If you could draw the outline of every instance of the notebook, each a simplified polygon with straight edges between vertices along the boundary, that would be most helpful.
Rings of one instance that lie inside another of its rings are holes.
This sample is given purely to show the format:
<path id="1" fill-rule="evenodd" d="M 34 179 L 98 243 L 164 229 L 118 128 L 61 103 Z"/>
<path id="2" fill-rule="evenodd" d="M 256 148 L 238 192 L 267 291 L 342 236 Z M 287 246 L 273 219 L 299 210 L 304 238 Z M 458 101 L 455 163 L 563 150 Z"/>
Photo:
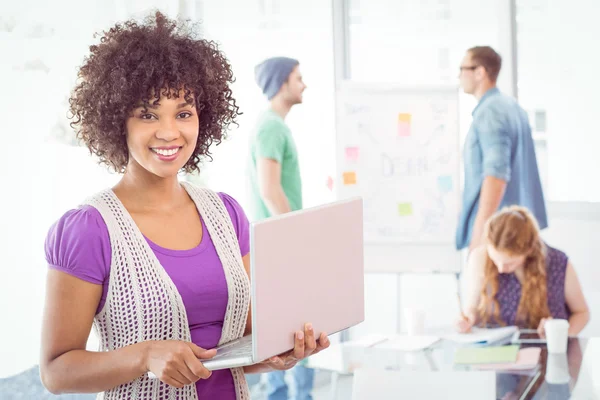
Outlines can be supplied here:
<path id="1" fill-rule="evenodd" d="M 511 371 L 533 370 L 539 363 L 541 352 L 541 348 L 537 347 L 522 348 L 518 352 L 516 362 L 477 365 L 476 368 L 479 370 Z"/>
<path id="2" fill-rule="evenodd" d="M 516 362 L 519 349 L 519 345 L 512 345 L 508 346 L 478 347 L 470 347 L 458 348 L 455 353 L 454 364 L 487 364 L 510 363 Z"/>
<path id="3" fill-rule="evenodd" d="M 472 333 L 455 333 L 447 335 L 443 338 L 457 343 L 468 344 L 487 344 L 494 343 L 512 336 L 519 329 L 515 326 L 489 329 L 477 328 L 473 328 Z"/>

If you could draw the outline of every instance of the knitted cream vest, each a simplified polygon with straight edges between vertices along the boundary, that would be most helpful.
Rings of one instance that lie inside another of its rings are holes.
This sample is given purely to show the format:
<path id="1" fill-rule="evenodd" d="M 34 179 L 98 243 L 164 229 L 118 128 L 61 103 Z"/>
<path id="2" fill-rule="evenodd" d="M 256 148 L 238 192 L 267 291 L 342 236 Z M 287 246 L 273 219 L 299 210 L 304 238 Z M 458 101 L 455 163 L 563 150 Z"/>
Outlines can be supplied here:
<path id="1" fill-rule="evenodd" d="M 94 326 L 100 339 L 100 351 L 113 350 L 144 341 L 153 340 L 171 340 L 192 341 L 185 308 L 176 287 L 159 262 L 130 215 L 112 190 L 105 190 L 86 201 L 100 212 L 108 229 L 112 251 L 111 256 L 111 266 L 107 298 L 102 310 L 95 317 Z M 213 192 L 182 182 L 183 186 L 195 203 L 206 225 L 224 269 L 228 291 L 228 302 L 219 345 L 243 336 L 249 305 L 249 280 L 242 262 L 238 240 L 228 212 L 219 196 Z M 112 400 L 147 399 L 176 400 L 198 399 L 194 384 L 178 389 L 144 375 L 133 381 L 99 394 L 98 399 Z M 251 400 L 242 368 L 231 369 L 234 380 L 237 400 Z"/>

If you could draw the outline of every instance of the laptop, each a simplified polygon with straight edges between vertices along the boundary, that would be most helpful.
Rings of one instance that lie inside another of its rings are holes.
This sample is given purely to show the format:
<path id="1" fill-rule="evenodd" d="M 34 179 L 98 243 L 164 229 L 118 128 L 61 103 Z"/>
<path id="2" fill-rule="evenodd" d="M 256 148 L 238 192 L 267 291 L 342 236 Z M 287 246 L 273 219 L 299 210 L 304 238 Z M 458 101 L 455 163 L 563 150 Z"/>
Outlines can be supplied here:
<path id="1" fill-rule="evenodd" d="M 361 198 L 354 198 L 289 213 L 252 223 L 250 229 L 252 334 L 218 347 L 216 357 L 202 362 L 209 371 L 252 365 L 294 348 L 294 332 L 303 329 L 305 323 L 312 322 L 317 340 L 322 332 L 333 334 L 364 321 L 363 203 Z"/>

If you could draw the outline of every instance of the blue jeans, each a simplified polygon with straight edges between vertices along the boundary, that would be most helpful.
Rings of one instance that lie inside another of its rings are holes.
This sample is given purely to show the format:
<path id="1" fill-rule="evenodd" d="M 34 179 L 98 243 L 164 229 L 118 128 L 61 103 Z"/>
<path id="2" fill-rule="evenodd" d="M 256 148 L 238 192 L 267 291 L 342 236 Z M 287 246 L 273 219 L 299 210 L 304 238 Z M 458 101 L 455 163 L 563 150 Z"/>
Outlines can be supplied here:
<path id="1" fill-rule="evenodd" d="M 291 371 L 293 373 L 296 392 L 295 400 L 313 400 L 312 393 L 314 379 L 314 370 L 297 364 Z M 267 374 L 268 385 L 267 392 L 267 400 L 288 400 L 288 387 L 285 381 L 285 371 L 275 371 Z"/>

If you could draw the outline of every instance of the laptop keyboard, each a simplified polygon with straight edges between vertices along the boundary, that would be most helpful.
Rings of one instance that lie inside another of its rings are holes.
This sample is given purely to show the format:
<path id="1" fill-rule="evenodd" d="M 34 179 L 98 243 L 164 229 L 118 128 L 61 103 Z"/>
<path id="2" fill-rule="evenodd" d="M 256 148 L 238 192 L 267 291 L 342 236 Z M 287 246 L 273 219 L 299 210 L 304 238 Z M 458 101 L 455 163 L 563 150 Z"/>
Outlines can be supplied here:
<path id="1" fill-rule="evenodd" d="M 222 345 L 217 349 L 217 355 L 212 359 L 218 359 L 224 357 L 230 358 L 231 357 L 252 356 L 252 336 L 248 335 Z"/>

